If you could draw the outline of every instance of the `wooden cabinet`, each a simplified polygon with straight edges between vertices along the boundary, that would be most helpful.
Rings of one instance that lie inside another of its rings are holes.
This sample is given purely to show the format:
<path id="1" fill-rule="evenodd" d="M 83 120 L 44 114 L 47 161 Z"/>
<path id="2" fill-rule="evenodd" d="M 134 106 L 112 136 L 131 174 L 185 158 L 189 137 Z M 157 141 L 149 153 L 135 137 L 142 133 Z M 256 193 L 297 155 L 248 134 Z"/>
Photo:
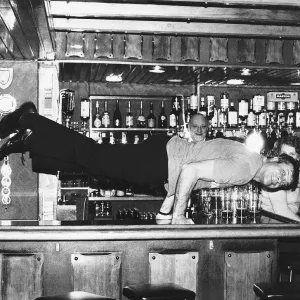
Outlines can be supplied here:
<path id="1" fill-rule="evenodd" d="M 78 240 L 42 241 L 14 242 L 0 242 L 1 284 L 1 293 L 9 300 L 15 300 L 22 295 L 22 299 L 29 300 L 41 295 L 50 295 L 61 294 L 75 290 L 81 290 L 119 299 L 126 300 L 122 295 L 122 288 L 127 285 L 147 283 L 160 283 L 173 282 L 196 292 L 196 300 L 209 299 L 231 300 L 236 299 L 255 299 L 252 286 L 255 282 L 264 281 L 270 282 L 276 280 L 277 256 L 277 241 L 273 239 L 218 239 L 212 240 L 192 238 L 182 239 L 164 239 L 161 234 L 152 240 L 146 239 L 113 239 L 84 241 L 79 238 L 85 234 L 85 226 L 82 230 L 78 229 Z M 126 236 L 127 227 L 118 227 L 107 231 L 103 230 L 103 235 L 108 235 L 114 231 L 123 231 Z M 144 227 L 140 233 L 147 235 L 147 230 L 152 231 L 154 226 Z"/>

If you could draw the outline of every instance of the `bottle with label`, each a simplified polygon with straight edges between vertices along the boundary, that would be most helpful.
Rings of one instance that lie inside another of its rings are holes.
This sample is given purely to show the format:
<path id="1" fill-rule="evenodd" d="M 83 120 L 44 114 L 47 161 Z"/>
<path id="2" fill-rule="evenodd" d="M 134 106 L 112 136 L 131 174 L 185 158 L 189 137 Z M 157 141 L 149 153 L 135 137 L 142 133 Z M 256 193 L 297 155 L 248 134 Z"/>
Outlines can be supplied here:
<path id="1" fill-rule="evenodd" d="M 220 99 L 220 106 L 222 110 L 222 108 L 226 111 L 228 110 L 229 106 L 229 94 L 225 92 L 223 92 L 222 94 L 221 92 Z"/>
<path id="2" fill-rule="evenodd" d="M 192 115 L 197 113 L 198 109 L 198 99 L 197 95 L 193 94 L 191 94 L 189 103 L 190 105 L 190 114 Z"/>
<path id="3" fill-rule="evenodd" d="M 259 95 L 255 95 L 253 98 L 253 109 L 256 115 L 259 115 L 261 111 L 263 105 L 264 106 L 265 106 L 264 101 L 264 96 Z"/>
<path id="4" fill-rule="evenodd" d="M 295 113 L 296 103 L 294 102 L 288 102 L 287 105 L 287 111 L 286 115 L 287 117 L 286 122 L 289 128 L 295 128 Z"/>
<path id="5" fill-rule="evenodd" d="M 239 101 L 238 108 L 239 121 L 240 125 L 241 123 L 245 124 L 248 117 L 249 108 L 249 104 L 248 100 L 244 99 L 240 99 Z"/>
<path id="6" fill-rule="evenodd" d="M 227 125 L 228 117 L 227 119 L 228 115 L 227 114 L 227 110 L 225 110 L 222 106 L 219 110 L 219 122 L 218 127 L 226 127 Z"/>
<path id="7" fill-rule="evenodd" d="M 178 98 L 176 97 L 172 99 L 172 109 L 169 115 L 169 127 L 173 129 L 176 129 L 179 124 L 179 113 Z"/>
<path id="8" fill-rule="evenodd" d="M 107 104 L 107 100 L 105 100 L 104 103 L 104 110 L 102 114 L 102 127 L 107 128 L 111 127 L 110 126 L 110 114 L 107 107 L 108 107 Z"/>
<path id="9" fill-rule="evenodd" d="M 146 119 L 143 112 L 143 102 L 141 99 L 140 106 L 140 111 L 139 115 L 137 119 L 137 127 L 140 128 L 145 128 L 146 126 Z"/>
<path id="10" fill-rule="evenodd" d="M 203 116 L 207 117 L 207 107 L 205 103 L 205 98 L 203 97 L 201 97 L 200 103 L 199 114 L 200 112 Z"/>
<path id="11" fill-rule="evenodd" d="M 185 111 L 185 120 L 186 124 L 188 124 L 191 118 L 192 114 L 191 115 L 190 103 L 187 103 L 187 107 Z"/>
<path id="12" fill-rule="evenodd" d="M 165 101 L 161 101 L 161 110 L 158 120 L 158 127 L 161 128 L 166 128 L 167 126 L 167 118 L 165 113 L 164 102 Z"/>
<path id="13" fill-rule="evenodd" d="M 212 95 L 207 95 L 207 116 L 208 120 L 212 120 L 212 119 L 214 115 L 215 101 L 215 97 Z"/>
<path id="14" fill-rule="evenodd" d="M 275 123 L 275 108 L 276 110 L 275 102 L 273 101 L 268 101 L 267 104 L 267 126 L 273 126 Z"/>
<path id="15" fill-rule="evenodd" d="M 90 100 L 87 98 L 82 98 L 80 102 L 80 118 L 85 122 L 87 122 L 90 117 Z"/>
<path id="16" fill-rule="evenodd" d="M 300 128 L 300 102 L 298 99 L 298 105 L 297 109 L 295 113 L 295 126 L 296 128 Z"/>
<path id="17" fill-rule="evenodd" d="M 117 98 L 116 102 L 116 106 L 113 116 L 113 127 L 117 128 L 121 128 L 122 126 L 122 117 L 119 107 L 119 101 Z"/>
<path id="18" fill-rule="evenodd" d="M 286 115 L 285 117 L 286 113 L 286 103 L 282 101 L 283 102 L 278 102 L 277 115 L 277 123 L 280 128 L 281 128 L 285 127 Z"/>
<path id="19" fill-rule="evenodd" d="M 234 102 L 232 102 L 231 101 L 230 106 L 228 110 L 228 125 L 229 127 L 233 127 L 233 128 L 237 127 L 238 121 L 238 113 L 234 106 Z"/>
<path id="20" fill-rule="evenodd" d="M 125 117 L 125 126 L 128 128 L 132 128 L 133 126 L 133 115 L 131 111 L 131 102 L 129 99 L 128 104 L 128 111 Z"/>
<path id="21" fill-rule="evenodd" d="M 260 128 L 266 128 L 267 126 L 267 111 L 264 106 L 262 106 L 260 116 L 259 114 L 258 124 Z"/>
<path id="22" fill-rule="evenodd" d="M 250 129 L 251 128 L 255 127 L 255 122 L 256 118 L 253 108 L 253 99 L 251 99 L 250 102 L 250 107 L 248 112 L 247 125 Z"/>
<path id="23" fill-rule="evenodd" d="M 100 128 L 102 124 L 101 118 L 99 110 L 99 101 L 96 101 L 96 111 L 93 117 L 93 124 L 92 124 L 94 128 Z"/>
<path id="24" fill-rule="evenodd" d="M 155 128 L 156 126 L 156 117 L 154 116 L 153 109 L 153 103 L 150 103 L 150 111 L 148 116 L 147 117 L 147 127 L 150 128 Z"/>
<path id="25" fill-rule="evenodd" d="M 216 106 L 214 106 L 213 115 L 213 116 L 211 120 L 211 126 L 214 127 L 218 127 L 219 125 L 219 111 Z"/>
<path id="26" fill-rule="evenodd" d="M 90 116 L 90 99 L 86 98 L 82 98 L 80 102 L 80 117 L 82 121 L 82 124 L 80 132 L 85 135 L 88 136 L 89 130 L 88 131 L 87 121 L 89 120 Z"/>

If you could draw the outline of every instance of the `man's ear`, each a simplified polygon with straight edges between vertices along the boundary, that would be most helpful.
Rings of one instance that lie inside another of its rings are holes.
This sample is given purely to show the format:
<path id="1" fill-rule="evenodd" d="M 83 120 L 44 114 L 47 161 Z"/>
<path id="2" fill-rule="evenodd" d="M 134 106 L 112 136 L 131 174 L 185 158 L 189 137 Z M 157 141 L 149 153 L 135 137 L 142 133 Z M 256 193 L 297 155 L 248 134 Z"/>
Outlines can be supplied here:
<path id="1" fill-rule="evenodd" d="M 268 158 L 269 163 L 270 162 L 278 162 L 279 159 L 278 156 L 274 156 L 276 157 Z"/>

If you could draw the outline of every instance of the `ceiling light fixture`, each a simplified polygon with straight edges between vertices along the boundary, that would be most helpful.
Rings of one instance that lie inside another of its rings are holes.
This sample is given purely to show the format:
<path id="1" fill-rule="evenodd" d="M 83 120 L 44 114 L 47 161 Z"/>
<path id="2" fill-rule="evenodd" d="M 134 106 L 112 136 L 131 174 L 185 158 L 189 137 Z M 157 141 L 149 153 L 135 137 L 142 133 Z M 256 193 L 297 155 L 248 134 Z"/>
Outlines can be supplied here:
<path id="1" fill-rule="evenodd" d="M 166 81 L 173 83 L 180 83 L 184 80 L 177 78 L 172 78 L 174 79 L 169 79 Z"/>
<path id="2" fill-rule="evenodd" d="M 155 66 L 151 69 L 150 68 L 149 72 L 156 73 L 164 73 L 165 72 L 164 68 L 160 67 L 162 66 L 157 65 Z"/>
<path id="3" fill-rule="evenodd" d="M 296 86 L 300 85 L 300 82 L 293 82 L 289 84 L 292 85 Z"/>
<path id="4" fill-rule="evenodd" d="M 244 84 L 244 80 L 242 79 L 229 79 L 231 80 L 227 80 L 227 84 L 230 85 L 240 85 Z"/>
<path id="5" fill-rule="evenodd" d="M 251 70 L 247 68 L 243 68 L 241 72 L 241 75 L 246 76 L 250 76 L 251 74 Z"/>
<path id="6" fill-rule="evenodd" d="M 122 74 L 124 73 L 119 74 L 115 74 L 113 73 L 107 76 L 106 77 L 106 81 L 109 82 L 122 82 Z"/>

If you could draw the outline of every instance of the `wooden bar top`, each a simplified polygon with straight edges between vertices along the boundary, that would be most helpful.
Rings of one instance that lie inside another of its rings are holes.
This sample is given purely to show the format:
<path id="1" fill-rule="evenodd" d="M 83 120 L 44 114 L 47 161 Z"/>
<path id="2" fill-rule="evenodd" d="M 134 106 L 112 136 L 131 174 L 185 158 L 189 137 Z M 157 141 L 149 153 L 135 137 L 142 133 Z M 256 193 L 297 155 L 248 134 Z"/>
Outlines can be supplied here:
<path id="1" fill-rule="evenodd" d="M 35 221 L 2 221 L 0 228 L 0 241 L 72 241 L 76 240 L 80 241 L 85 240 L 93 241 L 110 240 L 154 240 L 207 239 L 229 239 L 252 238 L 258 239 L 271 238 L 289 238 L 300 237 L 300 224 L 276 222 L 261 224 L 240 224 L 226 225 L 222 224 L 180 225 L 157 225 L 152 223 L 124 225 L 116 224 L 105 224 L 107 225 L 95 224 L 87 225 L 83 222 L 82 224 L 77 222 L 66 222 L 59 225 L 58 224 L 49 222 L 48 223 Z"/>

